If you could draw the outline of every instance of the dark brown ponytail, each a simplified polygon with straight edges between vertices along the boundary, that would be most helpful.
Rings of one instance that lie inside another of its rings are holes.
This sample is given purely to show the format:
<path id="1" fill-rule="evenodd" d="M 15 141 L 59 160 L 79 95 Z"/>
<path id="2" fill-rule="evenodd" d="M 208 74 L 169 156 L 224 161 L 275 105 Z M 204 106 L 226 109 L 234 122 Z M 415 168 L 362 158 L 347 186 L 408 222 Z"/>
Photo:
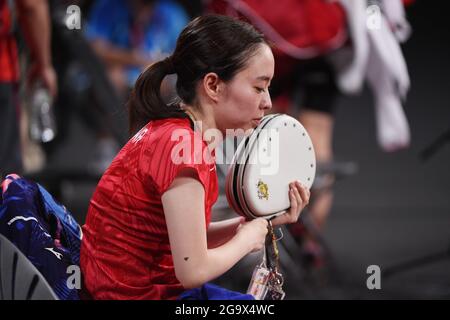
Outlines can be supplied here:
<path id="1" fill-rule="evenodd" d="M 130 134 L 134 134 L 142 128 L 149 120 L 161 119 L 173 117 L 185 117 L 185 115 L 176 104 L 168 105 L 164 102 L 161 96 L 160 90 L 163 79 L 168 75 L 175 73 L 174 67 L 170 57 L 149 66 L 141 73 L 136 82 L 128 103 Z"/>

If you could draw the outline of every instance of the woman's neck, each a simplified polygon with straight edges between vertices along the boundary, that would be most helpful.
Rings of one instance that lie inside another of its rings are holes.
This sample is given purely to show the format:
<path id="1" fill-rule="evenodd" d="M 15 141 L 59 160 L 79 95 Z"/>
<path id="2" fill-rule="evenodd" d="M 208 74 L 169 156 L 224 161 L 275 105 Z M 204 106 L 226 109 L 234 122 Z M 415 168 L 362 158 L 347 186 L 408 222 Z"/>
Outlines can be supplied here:
<path id="1" fill-rule="evenodd" d="M 182 103 L 181 107 L 188 115 L 194 123 L 194 130 L 197 131 L 201 131 L 202 136 L 207 130 L 212 129 L 216 129 L 216 125 L 213 114 L 211 113 L 207 113 L 203 112 L 200 108 L 189 105 L 183 104 Z"/>

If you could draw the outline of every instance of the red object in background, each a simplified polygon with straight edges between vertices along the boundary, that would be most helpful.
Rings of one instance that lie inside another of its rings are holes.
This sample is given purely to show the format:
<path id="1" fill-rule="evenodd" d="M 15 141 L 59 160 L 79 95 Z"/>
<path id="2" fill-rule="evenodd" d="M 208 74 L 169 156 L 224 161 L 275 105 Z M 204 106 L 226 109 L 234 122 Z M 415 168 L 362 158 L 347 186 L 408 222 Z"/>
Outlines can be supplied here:
<path id="1" fill-rule="evenodd" d="M 19 75 L 18 53 L 17 46 L 15 39 L 11 31 L 12 25 L 12 20 L 10 11 L 6 0 L 0 0 L 0 82 L 14 82 L 18 81 Z"/>
<path id="2" fill-rule="evenodd" d="M 414 0 L 403 0 L 403 4 L 406 6 L 408 6 L 414 3 L 416 1 Z"/>
<path id="3" fill-rule="evenodd" d="M 209 5 L 209 10 L 215 13 L 238 17 L 251 23 L 267 36 L 266 37 L 275 44 L 280 53 L 301 59 L 300 54 L 296 56 L 291 52 L 296 52 L 295 48 L 308 51 L 304 58 L 309 58 L 323 54 L 342 45 L 346 37 L 345 27 L 346 23 L 345 13 L 339 3 L 320 0 L 278 0 L 275 5 L 273 0 L 212 0 Z"/>

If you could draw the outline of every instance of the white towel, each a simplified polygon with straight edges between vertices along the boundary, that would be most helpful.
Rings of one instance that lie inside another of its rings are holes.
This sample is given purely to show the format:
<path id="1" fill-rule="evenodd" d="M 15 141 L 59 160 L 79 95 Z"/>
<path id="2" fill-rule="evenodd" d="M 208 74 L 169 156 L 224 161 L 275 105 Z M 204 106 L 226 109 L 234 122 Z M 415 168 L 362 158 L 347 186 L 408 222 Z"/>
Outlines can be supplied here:
<path id="1" fill-rule="evenodd" d="M 338 85 L 342 92 L 350 94 L 359 93 L 366 79 L 373 92 L 375 100 L 375 109 L 378 144 L 386 151 L 394 151 L 409 146 L 410 140 L 410 131 L 406 116 L 401 104 L 401 99 L 405 99 L 410 86 L 410 80 L 407 67 L 398 40 L 405 41 L 410 33 L 410 27 L 406 20 L 403 5 L 400 0 L 386 0 L 382 2 L 383 8 L 379 11 L 381 15 L 376 20 L 376 24 L 368 28 L 367 4 L 367 0 L 340 0 L 347 14 L 350 35 L 352 39 L 353 56 L 350 62 L 346 64 L 342 62 L 342 57 L 345 53 L 336 53 L 341 60 L 333 58 L 336 65 Z"/>

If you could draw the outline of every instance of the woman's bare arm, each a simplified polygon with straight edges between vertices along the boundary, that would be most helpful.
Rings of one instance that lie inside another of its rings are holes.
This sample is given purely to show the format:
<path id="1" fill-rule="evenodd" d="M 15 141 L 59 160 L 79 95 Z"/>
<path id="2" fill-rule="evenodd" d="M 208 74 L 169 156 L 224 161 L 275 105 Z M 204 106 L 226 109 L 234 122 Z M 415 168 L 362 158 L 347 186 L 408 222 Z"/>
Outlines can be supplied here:
<path id="1" fill-rule="evenodd" d="M 207 232 L 207 236 L 208 248 L 215 248 L 223 244 L 228 241 L 235 236 L 238 228 L 241 224 L 245 222 L 245 217 L 237 217 L 221 221 L 211 222 Z"/>
<path id="2" fill-rule="evenodd" d="M 205 194 L 203 186 L 197 179 L 196 173 L 191 169 L 184 169 L 175 179 L 170 187 L 162 196 L 162 200 L 177 279 L 186 288 L 192 288 L 197 287 L 220 276 L 228 270 L 249 252 L 262 248 L 267 230 L 267 222 L 261 218 L 244 224 L 238 228 L 238 232 L 225 243 L 213 249 L 208 249 L 207 242 L 207 232 L 205 222 L 205 215 L 204 200 Z"/>

